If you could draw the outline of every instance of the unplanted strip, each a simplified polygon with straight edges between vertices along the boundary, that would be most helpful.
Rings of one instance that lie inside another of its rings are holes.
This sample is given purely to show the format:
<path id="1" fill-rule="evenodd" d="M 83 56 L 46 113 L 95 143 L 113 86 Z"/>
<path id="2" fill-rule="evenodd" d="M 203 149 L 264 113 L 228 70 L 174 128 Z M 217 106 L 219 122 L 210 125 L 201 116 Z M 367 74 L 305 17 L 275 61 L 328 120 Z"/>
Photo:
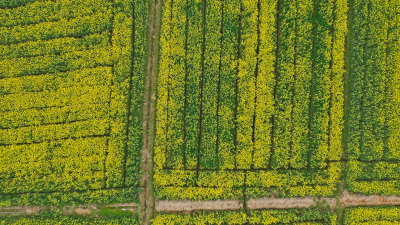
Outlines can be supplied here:
<path id="1" fill-rule="evenodd" d="M 300 208 L 308 208 L 314 206 L 316 206 L 317 202 L 323 202 L 331 208 L 337 208 L 337 199 L 333 198 L 323 198 L 313 197 L 296 198 L 269 198 L 251 199 L 247 200 L 247 209 L 253 210 L 262 209 L 277 209 Z M 187 200 L 183 201 L 165 201 L 161 200 L 156 202 L 156 211 L 173 212 L 183 211 L 187 212 L 199 210 L 234 210 L 243 209 L 243 204 L 238 201 L 240 200 L 223 200 L 201 201 L 191 201 Z M 345 207 L 364 206 L 396 205 L 400 205 L 400 196 L 386 196 L 372 195 L 368 196 L 359 194 L 350 194 L 346 191 L 345 191 L 339 201 L 341 205 Z"/>
<path id="2" fill-rule="evenodd" d="M 391 205 L 400 205 L 400 196 L 388 196 L 372 195 L 368 196 L 359 194 L 351 194 L 347 192 L 349 191 L 344 191 L 343 195 L 340 200 L 341 204 L 347 207 L 360 206 L 370 206 Z"/>
<path id="3" fill-rule="evenodd" d="M 238 201 L 240 200 L 223 200 L 201 201 L 191 201 L 187 200 L 183 201 L 156 201 L 156 205 L 155 207 L 156 211 L 172 212 L 185 211 L 208 210 L 237 210 L 243 208 L 243 204 Z"/>
<path id="4" fill-rule="evenodd" d="M 252 209 L 267 209 L 272 208 L 276 209 L 295 208 L 308 208 L 312 206 L 315 206 L 317 202 L 326 202 L 331 207 L 336 207 L 336 199 L 330 198 L 323 198 L 319 199 L 312 197 L 306 197 L 304 198 L 267 198 L 255 199 L 251 199 L 247 201 L 247 208 Z"/>

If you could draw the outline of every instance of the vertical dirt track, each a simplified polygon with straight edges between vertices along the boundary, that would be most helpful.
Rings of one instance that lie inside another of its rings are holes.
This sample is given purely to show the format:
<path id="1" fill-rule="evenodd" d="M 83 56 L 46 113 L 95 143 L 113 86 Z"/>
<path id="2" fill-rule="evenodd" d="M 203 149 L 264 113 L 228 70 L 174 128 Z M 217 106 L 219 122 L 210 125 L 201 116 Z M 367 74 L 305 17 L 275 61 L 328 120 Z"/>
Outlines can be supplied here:
<path id="1" fill-rule="evenodd" d="M 145 132 L 143 140 L 144 140 L 143 148 L 141 154 L 141 165 L 142 175 L 140 183 L 143 189 L 140 195 L 140 207 L 139 214 L 142 224 L 147 225 L 151 219 L 154 206 L 154 199 L 152 189 L 152 151 L 154 143 L 155 133 L 155 116 L 156 94 L 156 80 L 158 64 L 159 41 L 158 40 L 161 22 L 161 0 L 151 0 L 151 11 L 149 20 L 150 24 L 147 67 L 147 76 L 144 96 L 145 100 L 143 108 L 143 123 L 142 127 Z"/>

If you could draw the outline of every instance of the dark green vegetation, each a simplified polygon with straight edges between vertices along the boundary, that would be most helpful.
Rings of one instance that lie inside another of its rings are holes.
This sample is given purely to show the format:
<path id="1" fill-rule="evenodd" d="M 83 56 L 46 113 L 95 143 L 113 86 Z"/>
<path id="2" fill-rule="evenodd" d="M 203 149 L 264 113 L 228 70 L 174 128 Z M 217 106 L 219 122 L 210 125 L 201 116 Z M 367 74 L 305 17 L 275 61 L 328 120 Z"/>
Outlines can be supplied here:
<path id="1" fill-rule="evenodd" d="M 347 176 L 347 185 L 350 190 L 367 194 L 400 195 L 400 82 L 400 1 L 367 0 L 354 0 L 352 4 L 352 17 L 350 43 L 350 62 L 349 69 L 350 75 L 349 114 L 347 123 L 348 128 L 346 155 L 348 171 Z"/>

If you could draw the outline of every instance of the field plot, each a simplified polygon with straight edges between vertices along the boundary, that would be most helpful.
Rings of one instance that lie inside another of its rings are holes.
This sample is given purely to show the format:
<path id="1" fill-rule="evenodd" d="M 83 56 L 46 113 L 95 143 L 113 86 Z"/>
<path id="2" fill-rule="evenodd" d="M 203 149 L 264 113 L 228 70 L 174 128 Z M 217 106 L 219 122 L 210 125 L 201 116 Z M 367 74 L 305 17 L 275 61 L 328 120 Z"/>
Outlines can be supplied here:
<path id="1" fill-rule="evenodd" d="M 350 51 L 350 93 L 348 127 L 346 160 L 348 160 L 347 184 L 350 191 L 367 194 L 400 195 L 400 98 L 400 18 L 400 1 L 365 1 L 355 0 L 351 12 L 353 16 L 351 24 L 352 28 Z"/>
<path id="2" fill-rule="evenodd" d="M 231 211 L 209 212 L 199 212 L 188 214 L 173 214 L 163 213 L 156 216 L 153 220 L 153 225 L 183 224 L 238 224 L 236 225 L 243 224 L 286 224 L 329 224 L 333 225 L 336 224 L 336 215 L 326 210 L 318 209 L 306 209 L 302 210 L 296 209 L 290 209 L 286 210 L 262 210 L 252 211 L 248 213 L 244 211 Z"/>
<path id="3" fill-rule="evenodd" d="M 385 225 L 394 225 L 400 223 L 400 207 L 357 207 L 355 208 L 350 208 L 346 209 L 345 216 L 345 220 L 344 225 L 376 225 L 380 224 Z"/>
<path id="4" fill-rule="evenodd" d="M 154 185 L 157 197 L 165 199 L 208 199 L 268 196 L 333 196 L 341 169 L 339 161 L 342 156 L 341 138 L 343 123 L 343 93 L 344 51 L 347 28 L 347 0 L 298 1 L 258 0 L 254 1 L 190 0 L 166 0 L 163 4 L 160 46 L 160 55 L 158 83 L 156 138 L 154 161 Z"/>
<path id="5" fill-rule="evenodd" d="M 148 14 L 149 2 L 144 0 L 137 1 L 121 0 L 59 0 L 55 1 L 41 0 L 0 0 L 0 164 L 0 206 L 35 204 L 57 204 L 87 202 L 105 203 L 115 201 L 132 201 L 138 183 L 140 154 L 143 133 L 141 129 L 148 28 Z"/>

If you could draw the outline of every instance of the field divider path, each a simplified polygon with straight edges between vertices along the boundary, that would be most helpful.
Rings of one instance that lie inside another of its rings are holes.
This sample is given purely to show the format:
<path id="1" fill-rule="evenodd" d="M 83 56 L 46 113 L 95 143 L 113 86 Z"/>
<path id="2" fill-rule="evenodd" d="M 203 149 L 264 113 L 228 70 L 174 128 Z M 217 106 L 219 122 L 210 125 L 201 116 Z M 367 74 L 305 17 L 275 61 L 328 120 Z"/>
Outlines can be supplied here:
<path id="1" fill-rule="evenodd" d="M 144 139 L 141 155 L 141 164 L 140 166 L 143 173 L 141 177 L 140 182 L 143 187 L 143 191 L 140 196 L 139 214 L 141 220 L 141 224 L 146 225 L 150 223 L 154 206 L 154 199 L 152 182 L 153 170 L 152 160 L 153 156 L 153 150 L 155 135 L 155 124 L 156 102 L 156 81 L 159 56 L 159 41 L 161 22 L 161 14 L 162 0 L 152 0 L 151 5 L 151 12 L 149 16 L 150 23 L 148 52 L 147 67 L 147 77 L 145 85 L 145 92 L 144 97 L 145 101 L 143 107 L 143 123 L 142 127 L 144 131 Z"/>
<path id="2" fill-rule="evenodd" d="M 176 201 L 157 201 L 155 209 L 156 211 L 171 212 L 188 212 L 200 210 L 238 210 L 243 208 L 243 204 L 238 200 L 221 200 L 199 201 L 176 200 L 174 200 Z"/>
<path id="3" fill-rule="evenodd" d="M 393 205 L 400 205 L 400 196 L 388 196 L 372 195 L 368 196 L 360 194 L 351 194 L 345 190 L 340 198 L 312 197 L 277 198 L 263 198 L 255 199 L 251 198 L 246 201 L 246 207 L 248 210 L 267 209 L 277 209 L 300 208 L 307 208 L 315 206 L 319 203 L 323 203 L 323 205 L 329 206 L 330 209 L 334 209 L 338 206 L 350 207 L 361 206 L 370 206 Z M 212 210 L 237 210 L 244 209 L 244 205 L 238 200 L 215 200 L 201 201 L 179 200 L 157 200 L 155 204 L 155 210 L 159 212 L 189 212 L 203 210 L 209 211 Z"/>
<path id="4" fill-rule="evenodd" d="M 63 214 L 68 215 L 74 214 L 83 215 L 87 215 L 100 212 L 102 208 L 103 209 L 108 208 L 115 209 L 119 209 L 123 211 L 127 211 L 136 212 L 139 205 L 136 203 L 117 203 L 113 204 L 103 205 L 102 206 L 94 204 L 84 204 L 76 206 L 66 206 L 62 207 L 50 206 L 51 207 L 43 206 L 22 206 L 0 207 L 0 216 L 15 216 L 30 215 L 34 215 L 46 211 L 59 212 L 57 211 L 61 210 Z"/>

